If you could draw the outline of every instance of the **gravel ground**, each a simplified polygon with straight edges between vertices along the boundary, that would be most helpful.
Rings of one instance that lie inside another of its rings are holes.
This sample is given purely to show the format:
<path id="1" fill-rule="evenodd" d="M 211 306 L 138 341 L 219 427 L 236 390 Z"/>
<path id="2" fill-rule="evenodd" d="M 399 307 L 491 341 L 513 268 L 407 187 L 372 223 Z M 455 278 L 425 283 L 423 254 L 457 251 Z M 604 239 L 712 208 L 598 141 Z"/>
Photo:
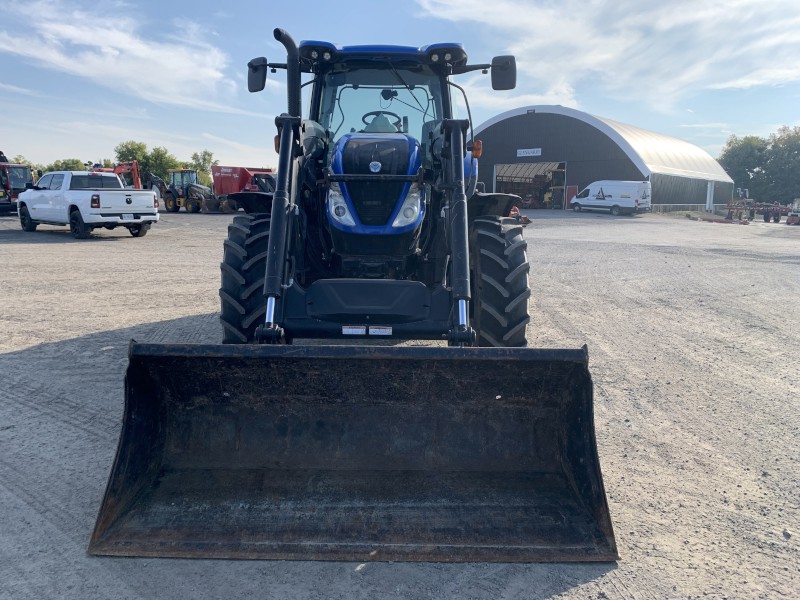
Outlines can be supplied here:
<path id="1" fill-rule="evenodd" d="M 660 215 L 615 218 L 599 214 L 531 211 L 534 222 L 525 229 L 532 269 L 530 346 L 589 347 L 599 450 L 621 561 L 601 564 L 471 564 L 298 562 L 96 558 L 85 552 L 114 455 L 123 410 L 123 379 L 128 341 L 215 343 L 221 339 L 218 312 L 219 263 L 229 215 L 167 215 L 141 240 L 122 230 L 97 232 L 90 241 L 73 241 L 66 228 L 42 226 L 34 233 L 22 233 L 15 217 L 0 217 L 0 570 L 0 598 L 452 598 L 800 598 L 800 227 L 759 223 L 746 226 L 707 223 Z"/>

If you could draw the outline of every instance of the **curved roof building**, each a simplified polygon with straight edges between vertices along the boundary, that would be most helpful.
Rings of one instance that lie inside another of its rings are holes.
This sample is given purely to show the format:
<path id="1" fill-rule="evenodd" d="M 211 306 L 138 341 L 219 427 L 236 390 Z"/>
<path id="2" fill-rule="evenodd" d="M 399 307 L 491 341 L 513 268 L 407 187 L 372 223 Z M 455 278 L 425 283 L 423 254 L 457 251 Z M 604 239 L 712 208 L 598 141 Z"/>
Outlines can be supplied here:
<path id="1" fill-rule="evenodd" d="M 679 139 L 561 106 L 536 105 L 510 110 L 487 121 L 475 129 L 475 137 L 482 139 L 483 147 L 479 177 L 488 190 L 505 191 L 522 195 L 541 196 L 544 189 L 551 189 L 557 202 L 562 196 L 567 198 L 595 180 L 651 180 L 654 209 L 710 208 L 712 204 L 725 204 L 732 198 L 733 182 L 717 161 L 701 148 Z"/>

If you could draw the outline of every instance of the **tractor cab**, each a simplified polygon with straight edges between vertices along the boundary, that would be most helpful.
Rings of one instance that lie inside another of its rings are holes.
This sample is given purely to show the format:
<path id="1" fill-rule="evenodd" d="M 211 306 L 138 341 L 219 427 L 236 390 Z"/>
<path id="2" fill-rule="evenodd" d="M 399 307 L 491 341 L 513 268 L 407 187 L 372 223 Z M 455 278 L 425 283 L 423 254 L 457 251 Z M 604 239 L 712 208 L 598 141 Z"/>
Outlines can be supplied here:
<path id="1" fill-rule="evenodd" d="M 182 196 L 185 192 L 186 186 L 198 183 L 197 171 L 189 169 L 169 169 L 169 185 L 180 190 Z"/>
<path id="2" fill-rule="evenodd" d="M 7 212 L 16 211 L 18 194 L 25 191 L 27 183 L 33 183 L 32 173 L 29 165 L 0 162 L 0 212 Z"/>

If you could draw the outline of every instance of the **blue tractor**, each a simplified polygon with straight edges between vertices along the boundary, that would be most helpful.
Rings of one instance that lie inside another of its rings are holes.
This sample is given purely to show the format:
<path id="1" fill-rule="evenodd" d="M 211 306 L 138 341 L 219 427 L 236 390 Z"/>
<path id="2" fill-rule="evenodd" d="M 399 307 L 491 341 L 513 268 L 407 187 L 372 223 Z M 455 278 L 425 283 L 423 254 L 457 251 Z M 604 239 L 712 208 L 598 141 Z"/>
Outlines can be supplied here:
<path id="1" fill-rule="evenodd" d="M 222 346 L 131 344 L 124 426 L 115 463 L 89 551 L 96 554 L 292 559 L 491 561 L 615 560 L 617 553 L 597 455 L 587 348 L 555 350 L 526 348 L 530 268 L 522 226 L 506 216 L 518 197 L 476 191 L 480 143 L 470 137 L 471 120 L 456 118 L 454 98 L 467 98 L 451 78 L 470 72 L 490 72 L 494 90 L 514 89 L 517 67 L 513 56 L 499 56 L 487 64 L 469 64 L 462 45 L 400 46 L 343 46 L 314 41 L 296 43 L 283 29 L 273 32 L 288 54 L 284 63 L 257 57 L 248 64 L 249 90 L 263 90 L 268 70 L 287 71 L 288 111 L 276 118 L 279 159 L 275 191 L 248 193 L 229 227 L 221 267 Z M 302 118 L 301 91 L 309 85 L 307 118 Z M 340 341 L 326 345 L 302 343 L 305 338 Z"/>
<path id="2" fill-rule="evenodd" d="M 276 192 L 249 203 L 247 216 L 238 217 L 230 228 L 222 270 L 221 315 L 225 343 L 281 342 L 299 338 L 342 338 L 443 339 L 453 346 L 525 347 L 529 291 L 526 246 L 520 227 L 505 218 L 517 197 L 504 194 L 475 194 L 478 170 L 473 144 L 466 143 L 471 121 L 455 117 L 451 96 L 462 92 L 448 80 L 453 75 L 491 68 L 494 89 L 513 89 L 516 76 L 514 56 L 497 57 L 491 64 L 468 65 L 466 53 L 459 44 L 438 44 L 421 48 L 378 46 L 339 47 L 326 42 L 303 42 L 298 49 L 289 41 L 288 81 L 290 110 L 276 119 L 281 147 Z M 258 58 L 250 63 L 250 91 L 263 90 L 267 69 L 283 67 Z M 307 72 L 312 86 L 308 119 L 301 119 L 300 93 L 301 77 Z M 258 293 L 248 293 L 256 285 Z"/>

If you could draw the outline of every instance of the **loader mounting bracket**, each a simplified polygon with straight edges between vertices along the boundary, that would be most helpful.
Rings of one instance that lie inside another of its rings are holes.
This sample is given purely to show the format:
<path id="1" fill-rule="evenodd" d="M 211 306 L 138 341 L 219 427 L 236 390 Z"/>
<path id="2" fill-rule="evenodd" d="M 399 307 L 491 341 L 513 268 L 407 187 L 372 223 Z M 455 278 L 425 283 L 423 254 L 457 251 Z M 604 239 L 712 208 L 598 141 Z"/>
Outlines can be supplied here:
<path id="1" fill-rule="evenodd" d="M 448 336 L 448 345 L 453 346 L 474 346 L 476 339 L 476 331 L 471 327 L 464 328 L 462 327 L 455 327 L 450 329 Z"/>
<path id="2" fill-rule="evenodd" d="M 274 324 L 270 324 L 268 325 L 259 325 L 255 331 L 255 341 L 259 344 L 278 344 L 285 340 L 284 329 Z"/>

